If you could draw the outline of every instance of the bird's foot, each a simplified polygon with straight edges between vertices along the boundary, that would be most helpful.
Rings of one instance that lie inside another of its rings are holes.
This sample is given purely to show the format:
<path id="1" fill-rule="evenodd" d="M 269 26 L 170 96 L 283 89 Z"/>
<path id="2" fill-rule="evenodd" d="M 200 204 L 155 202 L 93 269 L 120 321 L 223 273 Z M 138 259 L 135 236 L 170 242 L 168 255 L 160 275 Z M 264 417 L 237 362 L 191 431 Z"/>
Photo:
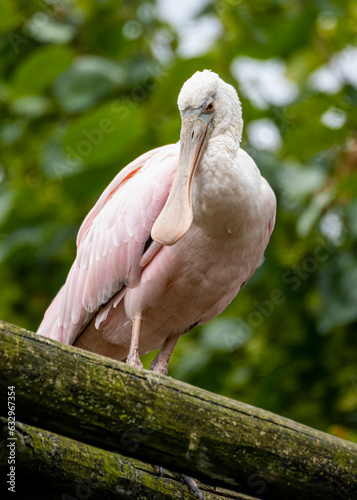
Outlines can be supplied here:
<path id="1" fill-rule="evenodd" d="M 179 473 L 174 473 L 175 477 L 182 482 L 184 482 L 188 487 L 193 495 L 200 500 L 204 500 L 203 494 L 199 487 L 194 479 L 186 475 Z"/>
<path id="2" fill-rule="evenodd" d="M 155 470 L 162 478 L 164 475 L 163 468 L 160 466 L 154 465 Z"/>
<path id="3" fill-rule="evenodd" d="M 157 355 L 153 361 L 152 361 L 150 369 L 151 371 L 165 375 L 167 375 L 168 371 L 168 364 L 172 353 L 175 346 L 180 335 L 179 334 L 175 334 L 165 340 L 160 349 Z"/>
<path id="4" fill-rule="evenodd" d="M 167 363 L 160 360 L 159 360 L 157 356 L 152 362 L 150 368 L 150 370 L 156 373 L 161 373 L 159 374 L 167 375 L 168 371 L 168 365 Z"/>
<path id="5" fill-rule="evenodd" d="M 173 474 L 177 480 L 186 484 L 193 495 L 200 500 L 204 500 L 203 494 L 199 487 L 194 479 L 186 475 L 180 473 L 174 472 L 173 473 Z M 154 468 L 157 473 L 162 477 L 164 477 L 164 472 L 162 467 L 160 466 L 154 465 Z"/>
<path id="6" fill-rule="evenodd" d="M 137 367 L 142 368 L 143 368 L 143 365 L 140 359 L 137 348 L 134 350 L 130 350 L 126 360 L 126 364 Z"/>

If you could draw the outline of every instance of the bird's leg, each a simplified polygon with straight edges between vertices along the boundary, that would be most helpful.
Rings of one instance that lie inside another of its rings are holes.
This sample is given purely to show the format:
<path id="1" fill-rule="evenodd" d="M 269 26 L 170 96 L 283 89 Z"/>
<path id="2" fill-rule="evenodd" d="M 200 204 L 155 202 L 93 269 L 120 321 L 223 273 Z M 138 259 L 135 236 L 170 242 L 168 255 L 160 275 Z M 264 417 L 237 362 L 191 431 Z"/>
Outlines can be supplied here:
<path id="1" fill-rule="evenodd" d="M 132 329 L 131 341 L 130 346 L 129 353 L 127 357 L 126 362 L 128 365 L 142 368 L 143 366 L 140 360 L 139 353 L 139 345 L 140 337 L 142 322 L 142 313 L 136 318 L 134 319 Z"/>
<path id="2" fill-rule="evenodd" d="M 169 361 L 175 346 L 181 334 L 177 334 L 166 339 L 160 349 L 157 355 L 151 364 L 150 370 L 154 372 L 163 374 L 167 376 L 168 370 L 168 363 Z M 183 481 L 187 485 L 194 496 L 200 500 L 203 500 L 203 495 L 197 484 L 194 479 L 188 476 L 178 473 L 174 473 L 175 477 L 179 480 Z M 160 475 L 163 475 L 162 467 L 155 466 L 155 468 Z"/>
<path id="3" fill-rule="evenodd" d="M 177 334 L 166 339 L 159 350 L 157 355 L 151 364 L 150 369 L 151 371 L 165 375 L 167 375 L 168 371 L 168 363 L 172 354 L 174 348 L 181 334 Z"/>

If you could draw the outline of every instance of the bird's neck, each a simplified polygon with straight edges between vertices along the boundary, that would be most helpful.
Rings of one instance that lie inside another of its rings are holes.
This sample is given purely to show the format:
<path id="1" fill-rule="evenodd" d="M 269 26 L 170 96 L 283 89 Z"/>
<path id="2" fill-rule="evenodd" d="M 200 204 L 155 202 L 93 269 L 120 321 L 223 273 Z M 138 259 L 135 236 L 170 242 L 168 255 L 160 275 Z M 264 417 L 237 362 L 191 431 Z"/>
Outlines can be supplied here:
<path id="1" fill-rule="evenodd" d="M 239 151 L 239 145 L 229 135 L 225 134 L 211 139 L 194 176 L 192 195 L 194 222 L 218 238 L 222 237 L 222 232 L 236 233 L 241 231 L 241 225 L 248 222 L 253 213 L 258 195 L 260 173 L 253 162 L 246 162 L 247 154 Z"/>

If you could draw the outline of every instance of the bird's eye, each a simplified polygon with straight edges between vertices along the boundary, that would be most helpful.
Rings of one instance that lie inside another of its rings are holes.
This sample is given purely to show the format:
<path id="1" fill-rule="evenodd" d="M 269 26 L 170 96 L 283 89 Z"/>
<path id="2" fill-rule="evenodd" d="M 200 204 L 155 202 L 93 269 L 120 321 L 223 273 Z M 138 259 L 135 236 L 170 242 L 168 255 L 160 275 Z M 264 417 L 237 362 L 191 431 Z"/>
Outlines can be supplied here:
<path id="1" fill-rule="evenodd" d="M 207 105 L 205 111 L 207 113 L 209 113 L 213 111 L 214 107 L 214 105 L 212 101 L 210 101 Z"/>

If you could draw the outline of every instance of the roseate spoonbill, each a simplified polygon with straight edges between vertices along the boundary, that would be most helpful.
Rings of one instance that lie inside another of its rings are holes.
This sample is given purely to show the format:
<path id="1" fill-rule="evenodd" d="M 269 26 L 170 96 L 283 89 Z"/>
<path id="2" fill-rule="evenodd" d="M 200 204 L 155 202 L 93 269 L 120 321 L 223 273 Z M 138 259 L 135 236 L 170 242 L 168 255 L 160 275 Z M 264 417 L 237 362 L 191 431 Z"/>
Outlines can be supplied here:
<path id="1" fill-rule="evenodd" d="M 83 222 L 77 237 L 77 255 L 64 285 L 48 309 L 37 333 L 41 335 L 141 367 L 140 354 L 160 349 L 151 366 L 152 371 L 166 374 L 169 360 L 178 338 L 192 329 L 209 321 L 222 312 L 260 265 L 275 222 L 276 201 L 274 193 L 248 154 L 240 148 L 243 123 L 240 101 L 234 88 L 220 79 L 216 73 L 206 70 L 194 74 L 183 86 L 177 100 L 182 120 L 180 142 L 147 152 L 124 168 L 107 187 Z"/>

